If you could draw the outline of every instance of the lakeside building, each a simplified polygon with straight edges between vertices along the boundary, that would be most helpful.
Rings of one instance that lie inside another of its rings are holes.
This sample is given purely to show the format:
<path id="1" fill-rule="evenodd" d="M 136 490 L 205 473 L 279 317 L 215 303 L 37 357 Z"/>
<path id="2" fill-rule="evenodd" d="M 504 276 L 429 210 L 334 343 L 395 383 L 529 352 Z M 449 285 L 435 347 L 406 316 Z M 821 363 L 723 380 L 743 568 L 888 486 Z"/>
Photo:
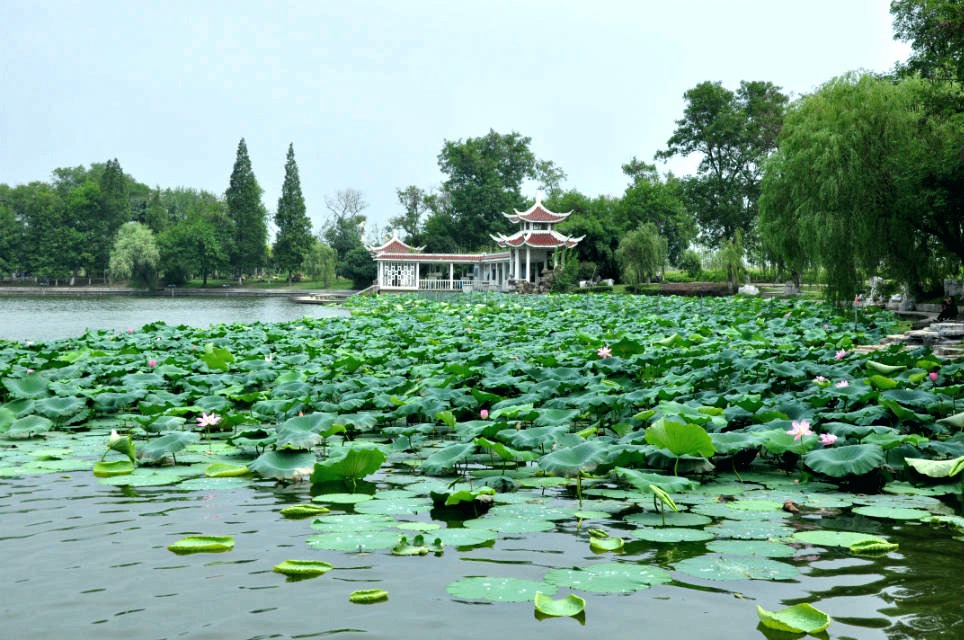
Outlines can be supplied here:
<path id="1" fill-rule="evenodd" d="M 413 247 L 399 239 L 396 230 L 389 240 L 381 245 L 367 247 L 377 265 L 376 285 L 379 291 L 413 292 L 418 291 L 515 291 L 521 283 L 539 284 L 543 270 L 557 267 L 559 249 L 575 247 L 584 237 L 569 237 L 555 230 L 554 226 L 568 218 L 572 212 L 555 213 L 545 207 L 538 195 L 535 202 L 528 210 L 502 214 L 511 222 L 518 224 L 520 228 L 510 235 L 497 234 L 490 236 L 497 246 L 506 250 L 494 253 L 461 254 L 455 253 L 438 254 L 423 252 L 424 247 Z"/>

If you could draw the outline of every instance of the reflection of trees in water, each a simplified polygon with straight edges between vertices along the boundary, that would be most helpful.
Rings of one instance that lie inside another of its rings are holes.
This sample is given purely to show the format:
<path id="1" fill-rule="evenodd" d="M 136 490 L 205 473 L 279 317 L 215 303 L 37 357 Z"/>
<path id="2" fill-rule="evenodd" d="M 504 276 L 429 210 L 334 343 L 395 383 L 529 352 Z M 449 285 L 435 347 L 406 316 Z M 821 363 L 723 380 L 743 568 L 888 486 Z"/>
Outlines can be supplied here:
<path id="1" fill-rule="evenodd" d="M 811 591 L 808 597 L 785 601 L 789 605 L 808 602 L 829 613 L 837 624 L 829 629 L 842 637 L 850 635 L 838 627 L 844 625 L 866 629 L 881 629 L 889 640 L 957 640 L 964 636 L 964 606 L 961 602 L 961 576 L 964 572 L 964 558 L 961 554 L 961 543 L 953 539 L 949 533 L 929 526 L 902 525 L 897 535 L 884 529 L 874 534 L 883 535 L 900 544 L 899 551 L 879 557 L 848 556 L 845 550 L 827 550 L 823 557 L 829 560 L 814 562 L 806 573 L 808 580 L 829 581 L 833 584 L 829 589 Z M 845 602 L 852 598 L 863 598 L 876 595 L 886 605 L 877 610 L 878 616 L 867 616 L 866 602 Z M 840 615 L 846 611 L 854 615 Z"/>

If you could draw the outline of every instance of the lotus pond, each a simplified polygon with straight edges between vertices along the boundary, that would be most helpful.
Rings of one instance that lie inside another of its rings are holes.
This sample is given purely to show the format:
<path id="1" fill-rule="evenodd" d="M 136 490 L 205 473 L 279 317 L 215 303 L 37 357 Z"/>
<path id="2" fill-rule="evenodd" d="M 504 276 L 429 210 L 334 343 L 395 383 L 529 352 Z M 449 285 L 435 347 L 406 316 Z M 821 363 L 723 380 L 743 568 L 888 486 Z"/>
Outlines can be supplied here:
<path id="1" fill-rule="evenodd" d="M 192 328 L 155 323 L 127 331 L 91 330 L 76 338 L 34 343 L 0 341 L 0 531 L 6 588 L 0 612 L 1 637 L 294 638 L 362 635 L 369 638 L 612 637 L 660 636 L 731 638 L 959 638 L 964 627 L 961 599 L 963 435 L 962 366 L 921 350 L 861 352 L 896 327 L 889 313 L 844 317 L 813 301 L 741 299 L 661 299 L 621 296 L 463 297 L 446 302 L 397 297 L 357 300 L 349 317 Z"/>

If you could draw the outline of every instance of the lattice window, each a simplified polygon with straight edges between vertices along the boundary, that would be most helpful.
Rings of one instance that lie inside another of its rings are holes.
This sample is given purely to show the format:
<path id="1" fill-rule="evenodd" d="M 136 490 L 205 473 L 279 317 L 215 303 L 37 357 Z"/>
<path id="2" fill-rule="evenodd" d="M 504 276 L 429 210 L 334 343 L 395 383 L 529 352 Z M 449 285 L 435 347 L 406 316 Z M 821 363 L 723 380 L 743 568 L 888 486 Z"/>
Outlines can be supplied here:
<path id="1" fill-rule="evenodd" d="M 386 263 L 384 268 L 385 282 L 385 287 L 416 288 L 416 265 L 403 263 Z"/>

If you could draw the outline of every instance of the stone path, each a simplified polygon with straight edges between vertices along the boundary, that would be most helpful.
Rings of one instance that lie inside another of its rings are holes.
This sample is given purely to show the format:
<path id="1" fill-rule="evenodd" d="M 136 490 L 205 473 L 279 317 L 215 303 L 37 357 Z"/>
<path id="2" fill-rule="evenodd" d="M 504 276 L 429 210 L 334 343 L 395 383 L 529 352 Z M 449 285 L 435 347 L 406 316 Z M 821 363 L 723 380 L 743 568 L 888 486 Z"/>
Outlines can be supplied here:
<path id="1" fill-rule="evenodd" d="M 896 343 L 904 343 L 908 349 L 923 346 L 930 346 L 934 354 L 943 358 L 950 359 L 964 358 L 964 321 L 948 321 L 946 322 L 934 322 L 923 328 L 910 330 L 902 334 L 889 335 L 881 341 L 880 345 L 861 345 L 854 350 L 863 353 L 869 353 Z"/>

